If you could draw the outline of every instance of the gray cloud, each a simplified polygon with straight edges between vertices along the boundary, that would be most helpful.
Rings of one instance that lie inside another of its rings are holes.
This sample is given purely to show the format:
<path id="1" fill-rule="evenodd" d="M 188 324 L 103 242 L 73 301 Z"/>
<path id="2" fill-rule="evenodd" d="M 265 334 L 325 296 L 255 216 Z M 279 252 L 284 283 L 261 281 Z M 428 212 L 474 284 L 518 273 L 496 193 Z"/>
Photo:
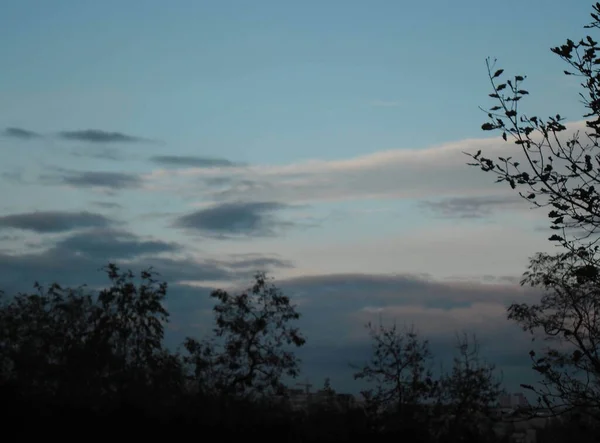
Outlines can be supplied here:
<path id="1" fill-rule="evenodd" d="M 446 310 L 468 307 L 476 303 L 491 303 L 505 306 L 514 300 L 520 300 L 531 292 L 508 281 L 508 277 L 503 276 L 495 280 L 505 284 L 483 284 L 493 277 L 488 275 L 478 281 L 439 281 L 426 274 L 384 275 L 354 274 L 339 274 L 299 277 L 281 281 L 281 285 L 292 294 L 307 299 L 310 304 L 319 304 L 321 300 L 338 301 L 345 311 L 350 312 L 360 310 L 367 306 L 378 308 L 405 306 L 419 306 L 427 309 Z"/>
<path id="2" fill-rule="evenodd" d="M 4 179 L 11 182 L 21 184 L 27 184 L 24 178 L 23 177 L 23 172 L 21 171 L 16 171 L 12 170 L 14 171 L 0 173 L 0 176 Z"/>
<path id="3" fill-rule="evenodd" d="M 0 288 L 14 291 L 31 289 L 34 281 L 49 283 L 56 282 L 67 286 L 86 283 L 91 286 L 106 283 L 104 274 L 97 272 L 110 261 L 126 269 L 131 269 L 135 272 L 152 267 L 160 274 L 160 278 L 171 284 L 179 281 L 210 282 L 220 281 L 231 283 L 241 278 L 251 280 L 255 272 L 259 270 L 269 271 L 273 268 L 292 267 L 291 263 L 278 257 L 259 254 L 235 255 L 222 259 L 207 258 L 200 260 L 186 254 L 185 246 L 175 242 L 167 242 L 159 239 L 142 237 L 126 230 L 102 227 L 71 233 L 57 240 L 47 240 L 34 245 L 36 252 L 19 253 L 8 251 L 0 253 Z"/>
<path id="4" fill-rule="evenodd" d="M 109 229 L 99 229 L 77 234 L 76 234 L 59 241 L 53 246 L 53 252 L 92 258 L 97 257 L 102 257 L 106 259 L 129 259 L 150 254 L 156 254 L 166 252 L 178 252 L 182 250 L 181 245 L 155 240 L 142 240 L 137 236 L 126 231 Z"/>
<path id="5" fill-rule="evenodd" d="M 233 181 L 234 180 L 230 177 L 207 177 L 200 180 L 201 181 L 205 184 L 210 187 L 220 187 L 230 185 Z"/>
<path id="6" fill-rule="evenodd" d="M 230 281 L 237 277 L 228 268 L 210 260 L 200 261 L 188 257 L 182 258 L 161 257 L 151 254 L 168 253 L 182 250 L 180 245 L 154 240 L 148 240 L 126 232 L 106 229 L 74 234 L 60 240 L 41 252 L 21 253 L 0 253 L 0 287 L 9 293 L 31 290 L 35 281 L 45 284 L 57 282 L 65 286 L 75 286 L 87 283 L 91 287 L 107 284 L 106 276 L 98 271 L 110 261 L 122 267 L 137 272 L 152 266 L 160 274 L 160 278 L 170 283 L 182 280 L 191 280 Z"/>
<path id="7" fill-rule="evenodd" d="M 27 230 L 42 233 L 52 233 L 63 232 L 81 228 L 98 227 L 106 227 L 113 223 L 111 220 L 100 214 L 85 211 L 81 212 L 53 211 L 35 211 L 37 212 L 14 214 L 0 217 L 0 227 Z"/>
<path id="8" fill-rule="evenodd" d="M 13 127 L 7 127 L 3 132 L 3 136 L 19 139 L 31 139 L 40 138 L 41 135 L 33 131 L 21 128 Z"/>
<path id="9" fill-rule="evenodd" d="M 274 257 L 267 257 L 256 254 L 249 254 L 248 256 L 239 258 L 229 263 L 229 266 L 234 269 L 240 269 L 252 271 L 253 270 L 258 271 L 270 268 L 293 268 L 294 266 L 292 261 L 282 259 Z"/>
<path id="10" fill-rule="evenodd" d="M 87 130 L 67 131 L 63 131 L 59 133 L 59 137 L 65 140 L 89 142 L 92 143 L 138 143 L 149 142 L 149 140 L 135 136 L 125 134 L 118 132 L 110 132 L 102 130 L 88 129 Z"/>
<path id="11" fill-rule="evenodd" d="M 153 162 L 164 166 L 181 167 L 192 167 L 201 168 L 224 167 L 240 166 L 240 164 L 226 159 L 194 156 L 180 156 L 169 155 L 165 156 L 154 156 L 149 159 Z"/>
<path id="12" fill-rule="evenodd" d="M 66 171 L 63 173 L 55 176 L 45 175 L 40 177 L 53 181 L 79 187 L 99 187 L 117 190 L 129 188 L 137 188 L 141 186 L 142 180 L 135 174 L 112 172 L 84 171 L 80 172 L 72 171 Z"/>
<path id="13" fill-rule="evenodd" d="M 13 241 L 20 240 L 21 238 L 21 237 L 14 235 L 0 235 L 0 241 Z"/>
<path id="14" fill-rule="evenodd" d="M 226 238 L 231 235 L 238 236 L 266 236 L 273 235 L 276 228 L 290 225 L 291 223 L 281 221 L 272 216 L 272 212 L 284 209 L 289 206 L 280 203 L 272 202 L 254 202 L 250 203 L 238 202 L 217 205 L 206 209 L 202 209 L 180 217 L 175 222 L 173 226 L 203 233 L 221 238 Z"/>
<path id="15" fill-rule="evenodd" d="M 71 153 L 74 157 L 83 157 L 99 159 L 106 160 L 111 160 L 115 161 L 119 160 L 123 160 L 123 156 L 119 151 L 114 148 L 110 147 L 97 147 L 91 151 L 72 150 Z"/>
<path id="16" fill-rule="evenodd" d="M 524 203 L 518 196 L 473 196 L 471 197 L 461 197 L 447 198 L 436 201 L 423 201 L 419 203 L 421 207 L 433 212 L 440 217 L 449 218 L 482 218 L 490 215 L 495 210 L 499 208 Z"/>
<path id="17" fill-rule="evenodd" d="M 95 201 L 91 203 L 96 206 L 108 209 L 121 209 L 123 206 L 119 204 L 114 202 L 109 202 Z"/>

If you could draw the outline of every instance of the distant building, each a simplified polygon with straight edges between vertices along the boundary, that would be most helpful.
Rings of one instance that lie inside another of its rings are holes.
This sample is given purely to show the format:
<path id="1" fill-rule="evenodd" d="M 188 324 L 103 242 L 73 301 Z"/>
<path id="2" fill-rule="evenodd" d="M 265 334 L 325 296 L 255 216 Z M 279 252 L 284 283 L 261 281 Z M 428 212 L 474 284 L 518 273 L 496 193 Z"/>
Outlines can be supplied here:
<path id="1" fill-rule="evenodd" d="M 306 392 L 306 390 L 300 389 L 288 389 L 286 393 L 287 402 L 293 410 L 304 410 L 310 406 L 323 405 L 329 404 L 336 409 L 343 410 L 353 408 L 357 406 L 356 401 L 354 396 L 350 394 L 342 394 L 330 393 L 324 390 L 319 390 L 314 393 Z"/>
<path id="2" fill-rule="evenodd" d="M 507 394 L 499 396 L 499 404 L 500 408 L 507 409 L 513 409 L 524 408 L 530 406 L 525 396 L 521 393 L 514 393 L 512 394 Z"/>

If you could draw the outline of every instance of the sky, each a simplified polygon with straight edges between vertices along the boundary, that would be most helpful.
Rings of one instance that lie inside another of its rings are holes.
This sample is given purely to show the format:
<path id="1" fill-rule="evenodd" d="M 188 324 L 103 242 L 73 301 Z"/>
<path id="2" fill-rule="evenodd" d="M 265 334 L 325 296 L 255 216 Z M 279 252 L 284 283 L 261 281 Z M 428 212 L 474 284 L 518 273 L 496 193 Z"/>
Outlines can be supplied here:
<path id="1" fill-rule="evenodd" d="M 526 114 L 544 117 L 558 113 L 567 118 L 569 130 L 583 129 L 578 81 L 561 73 L 566 67 L 549 48 L 586 35 L 591 3 L 540 0 L 494 2 L 478 0 L 384 1 L 229 1 L 3 0 L 0 18 L 0 156 L 0 287 L 9 292 L 31 290 L 34 282 L 100 286 L 107 282 L 99 268 L 110 261 L 137 271 L 152 265 L 171 286 L 167 302 L 173 318 L 168 332 L 171 342 L 210 330 L 210 291 L 215 288 L 238 288 L 250 285 L 255 271 L 266 271 L 297 305 L 308 344 L 300 352 L 304 376 L 317 386 L 328 376 L 338 391 L 355 391 L 350 363 L 359 364 L 369 356 L 368 336 L 362 325 L 375 318 L 415 325 L 442 359 L 451 358 L 456 331 L 478 334 L 484 355 L 502 369 L 509 390 L 532 378 L 528 357 L 530 338 L 505 318 L 509 303 L 532 299 L 531 291 L 517 284 L 531 256 L 538 251 L 551 252 L 545 212 L 534 210 L 495 178 L 467 165 L 465 151 L 499 155 L 518 150 L 495 135 L 480 131 L 486 117 L 479 107 L 493 107 L 484 59 L 492 57 L 511 75 L 527 75 Z"/>

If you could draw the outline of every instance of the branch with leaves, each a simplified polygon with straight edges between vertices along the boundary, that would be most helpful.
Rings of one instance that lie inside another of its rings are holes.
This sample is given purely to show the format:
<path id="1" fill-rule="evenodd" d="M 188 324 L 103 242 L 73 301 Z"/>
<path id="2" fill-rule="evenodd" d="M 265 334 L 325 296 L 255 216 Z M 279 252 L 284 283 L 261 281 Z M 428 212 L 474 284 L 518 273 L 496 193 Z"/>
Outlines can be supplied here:
<path id="1" fill-rule="evenodd" d="M 548 346 L 538 355 L 531 350 L 532 368 L 543 377 L 540 386 L 522 385 L 539 394 L 539 405 L 554 411 L 574 409 L 583 410 L 600 420 L 600 347 L 600 293 L 598 289 L 600 274 L 600 153 L 598 141 L 600 134 L 600 46 L 590 35 L 576 43 L 569 39 L 563 45 L 550 49 L 569 65 L 564 75 L 580 77 L 583 92 L 579 94 L 585 109 L 585 131 L 569 135 L 563 118 L 558 114 L 545 120 L 535 116 L 529 117 L 521 112 L 521 100 L 529 93 L 521 87 L 526 77 L 518 75 L 503 81 L 504 71 L 487 59 L 488 75 L 493 91 L 490 95 L 498 103 L 487 111 L 488 121 L 481 126 L 484 131 L 499 131 L 505 141 L 513 141 L 523 161 L 514 160 L 512 156 L 490 158 L 480 151 L 468 155 L 475 161 L 468 164 L 494 174 L 499 182 L 506 182 L 524 199 L 538 208 L 547 208 L 551 228 L 555 233 L 548 239 L 564 250 L 556 254 L 538 254 L 533 257 L 521 283 L 540 289 L 542 293 L 539 302 L 531 304 L 512 304 L 508 310 L 508 318 L 520 324 L 524 330 L 541 333 Z M 593 22 L 584 28 L 600 29 L 600 3 L 596 3 L 591 14 Z"/>

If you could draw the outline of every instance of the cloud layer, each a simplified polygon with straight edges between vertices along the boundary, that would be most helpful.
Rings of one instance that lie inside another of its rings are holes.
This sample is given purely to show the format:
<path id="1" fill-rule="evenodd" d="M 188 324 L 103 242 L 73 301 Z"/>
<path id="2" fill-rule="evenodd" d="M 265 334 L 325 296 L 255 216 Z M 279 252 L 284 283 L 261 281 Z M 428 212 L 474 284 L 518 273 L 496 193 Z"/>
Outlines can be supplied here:
<path id="1" fill-rule="evenodd" d="M 438 201 L 427 206 L 443 214 L 462 214 L 467 217 L 482 216 L 490 212 L 492 207 L 509 206 L 509 201 L 516 196 L 508 185 L 495 183 L 496 177 L 492 174 L 485 174 L 477 168 L 466 166 L 471 159 L 463 152 L 474 153 L 480 149 L 486 157 L 511 156 L 515 161 L 524 157 L 520 147 L 510 142 L 505 142 L 500 137 L 465 140 L 421 150 L 400 149 L 375 153 L 345 160 L 326 161 L 314 160 L 280 166 L 252 165 L 242 167 L 159 169 L 144 176 L 150 190 L 168 192 L 175 190 L 203 201 L 234 202 L 238 201 L 251 202 L 271 201 L 290 204 L 361 200 L 394 199 L 433 200 Z M 563 137 L 584 128 L 584 122 L 568 124 L 569 130 Z M 528 211 L 529 204 L 514 205 Z M 445 198 L 452 199 L 442 203 L 438 203 Z M 481 200 L 467 200 L 476 197 Z"/>
<path id="2" fill-rule="evenodd" d="M 150 157 L 150 161 L 157 164 L 169 167 L 192 167 L 201 168 L 224 167 L 229 167 L 238 166 L 241 164 L 225 159 L 219 158 L 191 156 L 163 155 Z"/>
<path id="3" fill-rule="evenodd" d="M 12 127 L 7 127 L 3 132 L 3 136 L 18 139 L 22 139 L 26 140 L 40 138 L 41 135 L 33 131 L 27 130 L 22 128 Z"/>
<path id="4" fill-rule="evenodd" d="M 45 174 L 41 176 L 42 179 L 55 184 L 67 184 L 75 187 L 96 188 L 103 188 L 111 190 L 120 190 L 125 189 L 138 188 L 142 186 L 142 180 L 135 174 L 116 172 L 94 171 L 71 171 L 62 169 L 61 172 L 54 174 Z"/>
<path id="5" fill-rule="evenodd" d="M 11 228 L 42 233 L 55 233 L 68 231 L 80 228 L 101 227 L 107 227 L 114 222 L 101 214 L 84 211 L 80 212 L 54 211 L 35 211 L 37 212 L 14 214 L 0 217 L 0 228 Z"/>
<path id="6" fill-rule="evenodd" d="M 495 210 L 502 209 L 514 210 L 523 205 L 522 199 L 516 194 L 511 196 L 494 196 L 484 197 L 480 196 L 466 197 L 445 198 L 435 201 L 421 201 L 420 206 L 437 216 L 444 218 L 455 218 L 462 219 L 483 218 L 491 215 Z"/>
<path id="7" fill-rule="evenodd" d="M 275 230 L 290 224 L 282 221 L 273 216 L 272 212 L 288 208 L 284 204 L 273 202 L 237 202 L 217 205 L 188 214 L 180 217 L 174 222 L 174 226 L 218 237 L 243 236 L 272 236 Z"/>
<path id="8" fill-rule="evenodd" d="M 76 141 L 97 144 L 132 143 L 148 143 L 152 140 L 119 132 L 101 130 L 97 129 L 86 129 L 84 130 L 64 130 L 59 132 L 56 136 L 60 139 L 68 141 Z M 16 127 L 8 127 L 3 131 L 4 136 L 19 139 L 32 139 L 45 137 L 43 135 L 32 130 Z"/>
<path id="9" fill-rule="evenodd" d="M 90 129 L 85 129 L 87 130 L 63 131 L 59 132 L 59 137 L 65 140 L 74 141 L 79 141 L 93 143 L 136 143 L 147 142 L 147 139 L 118 132 L 110 132 L 102 130 Z"/>

